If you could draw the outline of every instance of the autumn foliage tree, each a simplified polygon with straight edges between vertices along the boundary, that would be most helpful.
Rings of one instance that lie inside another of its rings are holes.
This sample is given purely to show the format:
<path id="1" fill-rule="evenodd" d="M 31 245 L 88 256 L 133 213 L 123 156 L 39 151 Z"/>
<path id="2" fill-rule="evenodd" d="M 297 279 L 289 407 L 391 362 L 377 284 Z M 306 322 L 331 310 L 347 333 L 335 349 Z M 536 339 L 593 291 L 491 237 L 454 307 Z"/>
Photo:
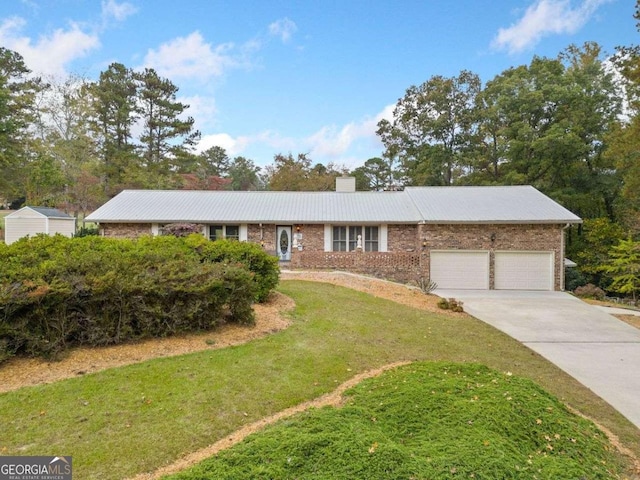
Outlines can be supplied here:
<path id="1" fill-rule="evenodd" d="M 339 169 L 333 164 L 326 165 L 318 164 L 312 165 L 312 161 L 307 154 L 298 154 L 296 158 L 290 153 L 287 155 L 279 154 L 275 155 L 273 164 L 266 167 L 266 181 L 268 190 L 287 191 L 330 191 L 335 189 L 335 178 L 341 175 L 345 169 Z"/>

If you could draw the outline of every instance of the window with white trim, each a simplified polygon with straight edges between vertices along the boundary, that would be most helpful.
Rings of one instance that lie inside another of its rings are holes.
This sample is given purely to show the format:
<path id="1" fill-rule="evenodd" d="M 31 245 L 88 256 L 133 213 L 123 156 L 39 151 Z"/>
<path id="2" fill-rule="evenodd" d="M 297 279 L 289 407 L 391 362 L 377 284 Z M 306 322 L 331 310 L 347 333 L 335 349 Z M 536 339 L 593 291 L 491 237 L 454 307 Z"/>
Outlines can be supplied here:
<path id="1" fill-rule="evenodd" d="M 364 247 L 365 251 L 372 251 L 376 252 L 379 251 L 379 232 L 377 226 L 365 226 Z"/>
<path id="2" fill-rule="evenodd" d="M 375 252 L 379 251 L 379 226 L 333 226 L 332 231 L 332 241 L 333 251 L 354 251 L 358 250 L 358 240 L 360 240 L 360 247 L 365 251 Z"/>
<path id="3" fill-rule="evenodd" d="M 240 229 L 239 225 L 209 225 L 209 239 L 212 241 L 223 239 L 235 240 L 239 240 L 240 236 Z"/>
<path id="4" fill-rule="evenodd" d="M 343 226 L 333 226 L 333 251 L 347 251 L 347 239 L 346 235 L 347 227 Z"/>

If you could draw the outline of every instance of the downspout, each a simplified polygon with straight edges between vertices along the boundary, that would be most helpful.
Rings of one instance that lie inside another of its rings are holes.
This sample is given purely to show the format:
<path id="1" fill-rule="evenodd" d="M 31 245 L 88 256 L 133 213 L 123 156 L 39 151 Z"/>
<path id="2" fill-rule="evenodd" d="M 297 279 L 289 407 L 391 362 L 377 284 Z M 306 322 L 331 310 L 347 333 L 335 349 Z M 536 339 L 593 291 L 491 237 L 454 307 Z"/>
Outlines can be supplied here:
<path id="1" fill-rule="evenodd" d="M 560 287 L 561 291 L 565 291 L 565 230 L 570 227 L 571 223 L 566 223 L 564 227 L 562 228 L 561 233 L 561 252 L 560 267 L 561 265 L 560 272 L 560 283 L 561 281 Z"/>

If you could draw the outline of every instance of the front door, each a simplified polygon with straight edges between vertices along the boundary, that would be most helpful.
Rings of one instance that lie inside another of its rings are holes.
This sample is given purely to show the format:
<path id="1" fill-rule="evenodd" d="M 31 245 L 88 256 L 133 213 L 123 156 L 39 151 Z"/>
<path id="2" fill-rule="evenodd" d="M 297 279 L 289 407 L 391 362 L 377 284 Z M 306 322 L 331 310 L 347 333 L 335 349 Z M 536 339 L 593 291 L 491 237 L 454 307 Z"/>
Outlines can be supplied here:
<path id="1" fill-rule="evenodd" d="M 277 226 L 276 239 L 277 250 L 280 261 L 291 261 L 291 246 L 292 226 Z"/>

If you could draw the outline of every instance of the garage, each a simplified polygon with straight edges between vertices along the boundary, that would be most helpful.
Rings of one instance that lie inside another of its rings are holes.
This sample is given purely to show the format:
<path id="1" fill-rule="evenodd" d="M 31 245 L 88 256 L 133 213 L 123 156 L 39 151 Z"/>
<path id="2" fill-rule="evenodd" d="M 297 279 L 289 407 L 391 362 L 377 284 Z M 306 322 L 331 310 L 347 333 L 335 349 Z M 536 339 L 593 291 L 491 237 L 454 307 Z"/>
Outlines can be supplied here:
<path id="1" fill-rule="evenodd" d="M 489 289 L 489 251 L 448 250 L 446 251 L 431 251 L 430 256 L 430 277 L 432 281 L 436 283 L 438 288 L 445 289 Z"/>
<path id="2" fill-rule="evenodd" d="M 504 290 L 554 290 L 554 256 L 553 252 L 539 251 L 503 251 L 495 253 L 494 276 L 495 289 Z"/>

